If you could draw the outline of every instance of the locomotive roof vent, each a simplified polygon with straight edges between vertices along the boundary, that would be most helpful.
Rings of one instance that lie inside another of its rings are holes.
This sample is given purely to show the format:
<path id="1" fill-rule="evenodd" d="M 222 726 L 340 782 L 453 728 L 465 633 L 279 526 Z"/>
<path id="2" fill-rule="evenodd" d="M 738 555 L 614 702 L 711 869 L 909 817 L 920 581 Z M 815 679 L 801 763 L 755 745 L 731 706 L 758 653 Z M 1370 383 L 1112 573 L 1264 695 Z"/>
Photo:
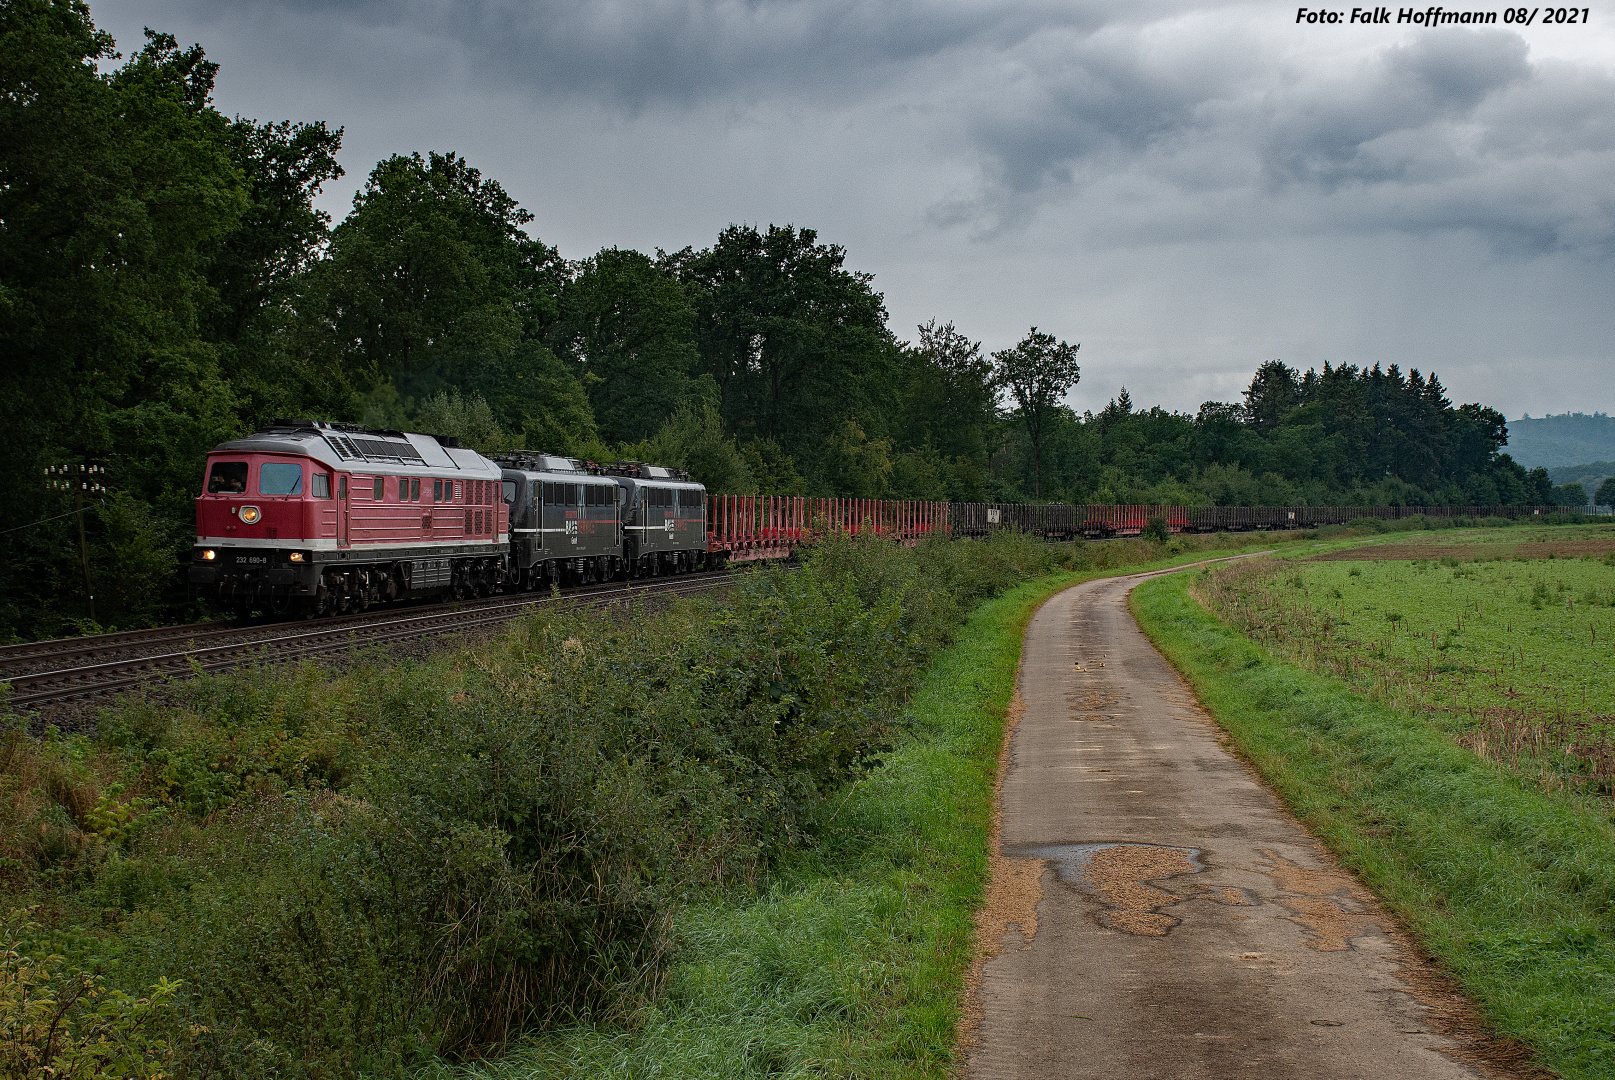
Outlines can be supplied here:
<path id="1" fill-rule="evenodd" d="M 389 457 L 402 461 L 424 462 L 419 452 L 408 441 L 401 438 L 396 440 L 356 437 L 351 440 L 370 458 Z"/>
<path id="2" fill-rule="evenodd" d="M 537 471 L 560 472 L 581 472 L 585 471 L 581 464 L 575 459 L 553 455 L 517 451 L 493 456 L 495 462 L 510 468 Z"/>
<path id="3" fill-rule="evenodd" d="M 681 469 L 632 461 L 617 461 L 604 470 L 609 473 L 645 479 L 656 479 L 689 481 L 689 473 Z"/>

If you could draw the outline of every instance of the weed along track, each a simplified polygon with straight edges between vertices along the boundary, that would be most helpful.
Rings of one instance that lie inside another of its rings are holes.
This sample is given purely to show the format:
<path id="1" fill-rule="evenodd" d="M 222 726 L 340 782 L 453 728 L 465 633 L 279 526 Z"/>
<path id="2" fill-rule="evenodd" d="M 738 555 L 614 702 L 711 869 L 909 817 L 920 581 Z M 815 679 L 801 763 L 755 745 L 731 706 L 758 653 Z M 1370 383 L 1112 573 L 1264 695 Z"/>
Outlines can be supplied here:
<path id="1" fill-rule="evenodd" d="M 584 589 L 557 596 L 516 596 L 443 608 L 390 609 L 370 615 L 304 625 L 299 623 L 199 625 L 140 634 L 117 634 L 21 647 L 11 654 L 0 652 L 0 677 L 12 684 L 11 707 L 35 709 L 198 673 L 225 671 L 248 664 L 295 661 L 444 635 L 488 630 L 544 608 L 588 608 L 654 598 L 697 594 L 730 586 L 730 575 L 724 573 Z"/>
<path id="2" fill-rule="evenodd" d="M 1005 867 L 1033 859 L 1041 868 L 1032 926 L 983 926 L 979 1033 L 967 1052 L 969 1077 L 1221 1078 L 1230 1076 L 1459 1078 L 1486 1075 L 1452 1056 L 1464 1047 L 1438 1029 L 1435 1013 L 1453 1006 L 1418 989 L 1430 981 L 1391 918 L 1224 746 L 1220 731 L 1135 623 L 1126 603 L 1137 577 L 1091 581 L 1054 596 L 1035 616 L 1025 638 L 1019 689 L 1025 705 L 1008 746 L 1001 791 L 999 847 Z"/>

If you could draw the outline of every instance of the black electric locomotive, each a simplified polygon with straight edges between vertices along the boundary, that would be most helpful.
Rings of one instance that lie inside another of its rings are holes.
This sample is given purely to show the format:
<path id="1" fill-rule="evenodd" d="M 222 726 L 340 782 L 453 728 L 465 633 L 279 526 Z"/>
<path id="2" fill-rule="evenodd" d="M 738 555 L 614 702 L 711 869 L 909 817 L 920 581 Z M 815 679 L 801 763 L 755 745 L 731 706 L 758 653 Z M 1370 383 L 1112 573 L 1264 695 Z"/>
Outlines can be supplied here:
<path id="1" fill-rule="evenodd" d="M 512 575 L 519 588 L 534 588 L 684 572 L 706 565 L 705 489 L 679 470 L 633 462 L 599 466 L 556 455 L 511 453 L 493 459 L 501 466 L 505 501 L 510 506 Z"/>

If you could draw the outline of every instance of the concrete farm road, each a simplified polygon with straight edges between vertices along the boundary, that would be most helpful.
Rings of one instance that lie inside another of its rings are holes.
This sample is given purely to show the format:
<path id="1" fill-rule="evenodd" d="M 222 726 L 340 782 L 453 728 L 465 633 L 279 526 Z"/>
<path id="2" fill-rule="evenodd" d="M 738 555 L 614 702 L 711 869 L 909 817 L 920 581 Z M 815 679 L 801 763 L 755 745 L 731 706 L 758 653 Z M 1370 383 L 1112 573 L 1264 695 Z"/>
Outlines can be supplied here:
<path id="1" fill-rule="evenodd" d="M 967 1076 L 975 1080 L 1278 1078 L 1440 1080 L 1500 1075 L 1448 1056 L 1457 1045 L 1437 1031 L 1430 1006 L 1403 977 L 1416 962 L 1373 896 L 1356 883 L 1220 743 L 1218 730 L 1173 669 L 1141 633 L 1127 608 L 1127 594 L 1142 575 L 1089 582 L 1056 595 L 1034 616 L 1024 643 L 1020 689 L 1024 709 L 1007 750 L 992 896 L 980 924 L 990 957 L 980 967 L 972 1002 L 978 1028 L 967 1046 Z"/>

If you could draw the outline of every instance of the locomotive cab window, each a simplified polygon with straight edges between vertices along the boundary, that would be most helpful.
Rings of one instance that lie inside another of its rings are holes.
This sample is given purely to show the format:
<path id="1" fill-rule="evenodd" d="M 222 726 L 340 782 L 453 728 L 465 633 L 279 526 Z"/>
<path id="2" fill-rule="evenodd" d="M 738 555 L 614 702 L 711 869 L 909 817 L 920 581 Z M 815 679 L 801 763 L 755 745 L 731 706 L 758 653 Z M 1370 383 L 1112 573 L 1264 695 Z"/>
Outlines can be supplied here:
<path id="1" fill-rule="evenodd" d="M 246 492 L 248 466 L 246 462 L 215 462 L 210 472 L 207 487 L 208 494 L 233 494 Z"/>
<path id="2" fill-rule="evenodd" d="M 514 504 L 516 497 L 516 483 L 513 481 L 506 480 L 502 482 L 503 501 L 507 504 Z"/>
<path id="3" fill-rule="evenodd" d="M 260 494 L 278 496 L 301 495 L 303 477 L 301 465 L 294 463 L 282 463 L 270 462 L 260 466 L 259 485 Z"/>
<path id="4" fill-rule="evenodd" d="M 331 495 L 330 475 L 325 473 L 317 472 L 311 476 L 311 495 L 315 498 L 329 500 Z"/>

